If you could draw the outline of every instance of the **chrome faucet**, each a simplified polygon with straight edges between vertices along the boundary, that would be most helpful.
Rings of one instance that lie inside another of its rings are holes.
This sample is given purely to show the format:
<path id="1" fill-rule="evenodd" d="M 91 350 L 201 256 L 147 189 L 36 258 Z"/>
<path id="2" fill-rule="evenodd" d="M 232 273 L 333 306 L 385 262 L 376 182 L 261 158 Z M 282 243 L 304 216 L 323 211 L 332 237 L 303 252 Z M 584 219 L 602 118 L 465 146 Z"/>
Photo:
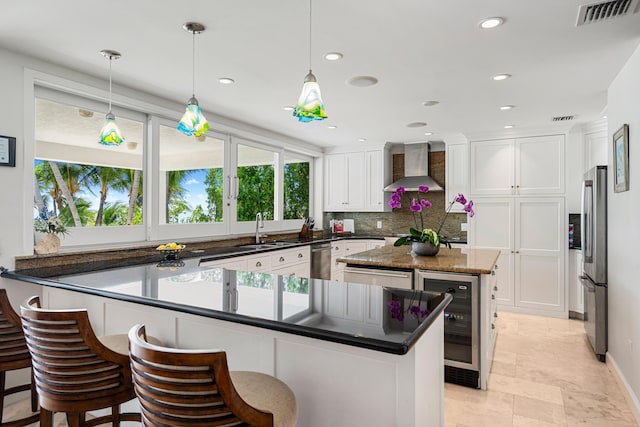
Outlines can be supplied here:
<path id="1" fill-rule="evenodd" d="M 258 212 L 256 215 L 256 222 L 255 243 L 257 244 L 261 244 L 260 240 L 261 238 L 259 232 L 259 228 L 264 228 L 264 222 L 262 217 L 262 213 Z"/>

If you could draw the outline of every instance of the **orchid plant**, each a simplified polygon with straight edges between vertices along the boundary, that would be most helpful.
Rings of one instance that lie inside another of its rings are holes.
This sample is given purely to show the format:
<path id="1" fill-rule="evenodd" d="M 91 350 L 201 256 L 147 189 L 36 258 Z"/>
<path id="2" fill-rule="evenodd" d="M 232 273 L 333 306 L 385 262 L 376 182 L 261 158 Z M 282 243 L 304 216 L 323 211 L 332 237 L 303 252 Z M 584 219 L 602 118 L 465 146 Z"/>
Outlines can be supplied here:
<path id="1" fill-rule="evenodd" d="M 409 227 L 410 235 L 399 238 L 393 245 L 396 246 L 407 245 L 416 242 L 429 243 L 437 247 L 440 243 L 440 233 L 447 217 L 455 203 L 461 203 L 464 207 L 464 211 L 472 218 L 475 214 L 473 207 L 473 200 L 467 200 L 463 194 L 459 193 L 449 204 L 441 221 L 437 230 L 428 228 L 424 228 L 424 221 L 423 212 L 432 206 L 430 201 L 420 197 L 412 197 L 407 196 L 409 203 L 409 207 L 414 219 L 415 227 Z M 397 209 L 402 207 L 402 198 L 406 193 L 406 189 L 401 186 L 392 194 L 389 204 L 392 209 Z M 429 192 L 429 187 L 425 185 L 421 185 L 418 189 L 418 193 L 425 193 Z"/>
<path id="2" fill-rule="evenodd" d="M 60 234 L 66 234 L 67 230 L 65 226 L 61 221 L 59 217 L 50 215 L 46 207 L 41 211 L 40 211 L 38 216 L 34 222 L 34 227 L 35 231 L 43 233 Z"/>
<path id="3" fill-rule="evenodd" d="M 409 314 L 412 318 L 418 320 L 419 323 L 432 312 L 427 308 L 421 308 L 421 298 L 417 301 L 412 299 L 409 304 L 409 307 L 405 310 L 403 310 L 401 301 L 396 300 L 392 300 L 388 302 L 389 307 L 392 319 L 396 319 L 400 322 L 403 322 L 405 318 L 405 314 Z"/>

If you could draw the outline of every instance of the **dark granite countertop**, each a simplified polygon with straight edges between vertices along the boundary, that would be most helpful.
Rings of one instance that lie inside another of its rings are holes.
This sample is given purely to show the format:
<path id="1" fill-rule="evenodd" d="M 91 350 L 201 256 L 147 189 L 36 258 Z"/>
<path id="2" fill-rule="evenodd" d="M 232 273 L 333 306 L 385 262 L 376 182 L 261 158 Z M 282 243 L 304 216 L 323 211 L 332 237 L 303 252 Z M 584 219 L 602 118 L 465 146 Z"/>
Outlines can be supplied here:
<path id="1" fill-rule="evenodd" d="M 64 289 L 238 323 L 399 355 L 406 354 L 451 301 L 450 295 L 369 285 L 345 283 L 253 272 L 236 271 L 198 265 L 199 259 L 189 258 L 173 263 L 167 262 L 115 268 L 87 273 L 50 277 L 37 276 L 3 270 L 1 277 Z M 336 314 L 336 307 L 346 306 L 346 296 L 363 295 L 363 308 L 371 311 L 365 320 L 346 319 Z M 397 301 L 406 315 L 403 323 L 392 317 L 389 301 Z M 411 317 L 409 309 L 413 304 L 430 313 L 420 321 Z M 323 300 L 329 286 L 333 288 L 331 302 Z M 334 308 L 327 309 L 328 304 L 337 304 Z M 379 320 L 372 323 L 371 318 Z"/>

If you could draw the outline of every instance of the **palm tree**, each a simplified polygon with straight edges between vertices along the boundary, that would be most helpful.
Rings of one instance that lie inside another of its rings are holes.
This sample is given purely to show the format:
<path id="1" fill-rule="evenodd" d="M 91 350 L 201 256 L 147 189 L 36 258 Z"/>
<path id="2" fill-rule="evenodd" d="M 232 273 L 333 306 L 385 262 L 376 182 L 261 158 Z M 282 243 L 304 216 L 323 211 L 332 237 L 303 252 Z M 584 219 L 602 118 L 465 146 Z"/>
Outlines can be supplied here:
<path id="1" fill-rule="evenodd" d="M 138 200 L 139 194 L 140 185 L 141 177 L 141 170 L 136 169 L 134 170 L 127 170 L 124 177 L 130 185 L 128 185 L 129 191 L 129 200 L 127 220 L 127 225 L 132 225 L 133 220 L 135 211 L 135 207 L 142 202 Z"/>
<path id="2" fill-rule="evenodd" d="M 104 213 L 104 208 L 108 193 L 109 188 L 120 189 L 126 188 L 126 181 L 123 177 L 123 170 L 118 168 L 108 167 L 95 167 L 91 178 L 93 182 L 100 185 L 100 192 L 98 210 L 96 216 L 95 225 L 100 227 L 103 223 Z"/>
<path id="3" fill-rule="evenodd" d="M 64 179 L 56 162 L 52 161 L 47 161 L 51 170 L 60 193 L 62 194 L 71 213 L 74 224 L 77 228 L 81 226 L 81 222 L 70 187 L 67 183 L 71 183 L 71 189 L 72 187 L 75 193 L 79 188 L 76 172 L 76 168 L 69 167 L 69 165 L 65 163 L 65 175 L 67 176 L 67 180 Z M 60 211 L 63 207 L 62 202 L 58 197 L 58 207 Z"/>
<path id="4" fill-rule="evenodd" d="M 194 173 L 194 170 L 176 170 L 176 171 L 167 171 L 166 216 L 169 222 L 173 215 L 172 215 L 176 209 L 172 209 L 171 205 L 176 205 L 177 210 L 182 212 L 190 208 L 184 199 L 184 196 L 187 192 L 183 184 L 184 184 L 188 177 Z"/>

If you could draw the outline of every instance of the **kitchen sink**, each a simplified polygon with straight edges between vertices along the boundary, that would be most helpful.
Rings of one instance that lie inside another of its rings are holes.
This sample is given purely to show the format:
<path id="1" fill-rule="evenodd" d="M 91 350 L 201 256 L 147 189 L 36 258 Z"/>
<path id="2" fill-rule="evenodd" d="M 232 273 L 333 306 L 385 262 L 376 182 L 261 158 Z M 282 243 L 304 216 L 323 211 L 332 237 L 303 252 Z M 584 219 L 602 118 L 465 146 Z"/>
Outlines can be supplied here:
<path id="1" fill-rule="evenodd" d="M 253 249 L 257 250 L 264 249 L 270 249 L 280 247 L 284 247 L 293 245 L 298 244 L 295 242 L 275 241 L 271 242 L 256 244 L 246 244 L 236 246 L 239 248 Z"/>

